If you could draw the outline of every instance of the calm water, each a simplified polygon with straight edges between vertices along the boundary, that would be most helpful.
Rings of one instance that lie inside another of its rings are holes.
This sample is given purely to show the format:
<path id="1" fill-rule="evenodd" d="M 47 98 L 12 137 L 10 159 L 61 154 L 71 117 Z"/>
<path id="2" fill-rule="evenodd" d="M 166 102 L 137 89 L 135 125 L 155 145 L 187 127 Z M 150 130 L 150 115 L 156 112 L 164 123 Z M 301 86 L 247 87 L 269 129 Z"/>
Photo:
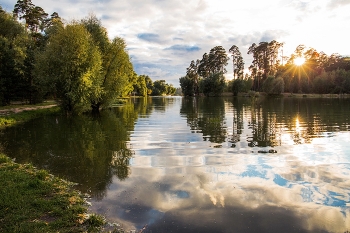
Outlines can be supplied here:
<path id="1" fill-rule="evenodd" d="M 0 149 L 18 162 L 31 162 L 35 165 L 78 184 L 77 188 L 91 195 L 92 211 L 105 215 L 110 222 L 119 223 L 126 231 L 146 229 L 142 232 L 344 232 L 350 229 L 350 99 L 270 99 L 263 101 L 253 101 L 247 98 L 191 98 L 171 97 L 165 98 L 132 99 L 125 106 L 103 111 L 100 116 L 63 117 L 44 117 L 13 128 L 4 129 L 0 134 Z"/>

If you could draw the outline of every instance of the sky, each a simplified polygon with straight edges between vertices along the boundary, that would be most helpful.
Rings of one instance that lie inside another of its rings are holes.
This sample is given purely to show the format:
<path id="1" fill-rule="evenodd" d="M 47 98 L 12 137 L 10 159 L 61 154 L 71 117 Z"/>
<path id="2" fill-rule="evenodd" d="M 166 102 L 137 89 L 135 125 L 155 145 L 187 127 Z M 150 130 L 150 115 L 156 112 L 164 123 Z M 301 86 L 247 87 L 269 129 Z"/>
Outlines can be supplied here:
<path id="1" fill-rule="evenodd" d="M 349 36 L 350 26 L 350 0 L 246 0 L 242 1 L 232 0 L 114 0 L 32 0 L 33 4 L 41 7 L 49 14 L 56 12 L 67 22 L 84 18 L 93 13 L 101 20 L 102 24 L 107 30 L 110 38 L 121 37 L 125 39 L 128 51 L 136 73 L 150 76 L 153 81 L 162 79 L 179 88 L 179 78 L 185 76 L 187 68 L 192 60 L 201 59 L 204 53 L 209 53 L 210 49 L 216 46 L 223 46 L 228 51 L 232 45 L 238 46 L 244 59 L 246 69 L 251 65 L 252 57 L 246 53 L 251 43 L 269 42 L 273 40 L 284 43 L 283 50 L 283 56 L 289 56 L 301 44 L 329 54 L 338 53 L 343 56 L 350 56 Z M 17 0 L 2 0 L 0 4 L 6 11 L 12 11 Z M 226 77 L 229 79 L 233 78 L 232 66 L 229 60 Z"/>

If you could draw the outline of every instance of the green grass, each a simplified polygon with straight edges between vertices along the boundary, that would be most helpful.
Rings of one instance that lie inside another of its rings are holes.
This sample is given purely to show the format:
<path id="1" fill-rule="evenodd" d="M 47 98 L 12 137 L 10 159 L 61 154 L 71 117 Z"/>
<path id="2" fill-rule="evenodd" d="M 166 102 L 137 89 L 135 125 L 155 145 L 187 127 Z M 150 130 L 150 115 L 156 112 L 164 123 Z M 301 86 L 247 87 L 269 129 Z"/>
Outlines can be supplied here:
<path id="1" fill-rule="evenodd" d="M 53 176 L 44 170 L 39 170 L 28 164 L 17 164 L 4 155 L 0 153 L 0 178 L 1 182 L 0 189 L 0 232 L 98 232 L 105 222 L 102 216 L 94 215 L 87 215 L 87 209 L 86 202 L 81 194 L 72 188 L 73 184 Z"/>
<path id="2" fill-rule="evenodd" d="M 55 107 L 48 108 L 31 110 L 27 110 L 17 113 L 9 112 L 8 114 L 4 115 L 0 115 L 0 127 L 6 127 L 10 126 L 26 121 L 46 115 L 55 114 L 56 114 L 60 112 L 60 108 L 57 106 L 53 106 Z M 38 106 L 36 105 L 34 106 L 27 106 L 29 107 L 33 107 Z M 7 107 L 6 109 L 11 109 Z M 21 107 L 23 106 L 22 104 Z M 14 107 L 13 105 L 12 108 Z M 4 109 L 6 108 L 1 108 Z"/>

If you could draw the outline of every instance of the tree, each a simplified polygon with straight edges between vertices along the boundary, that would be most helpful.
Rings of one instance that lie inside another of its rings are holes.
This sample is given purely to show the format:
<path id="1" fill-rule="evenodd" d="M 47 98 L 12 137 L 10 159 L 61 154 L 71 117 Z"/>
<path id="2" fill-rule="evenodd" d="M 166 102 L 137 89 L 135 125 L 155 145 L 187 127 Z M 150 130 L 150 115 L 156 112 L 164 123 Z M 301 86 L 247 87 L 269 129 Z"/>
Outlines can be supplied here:
<path id="1" fill-rule="evenodd" d="M 96 92 L 97 96 L 91 96 L 90 100 L 93 111 L 99 111 L 101 106 L 107 106 L 114 102 L 119 97 L 123 95 L 127 95 L 131 93 L 133 89 L 133 85 L 137 83 L 137 76 L 134 72 L 133 67 L 130 61 L 130 58 L 126 50 L 126 42 L 121 38 L 117 37 L 110 41 L 106 30 L 101 24 L 101 21 L 97 19 L 95 15 L 90 15 L 90 16 L 82 20 L 82 23 L 91 35 L 95 44 L 99 49 L 102 56 L 102 64 L 101 75 L 102 81 L 101 86 L 102 92 Z"/>
<path id="2" fill-rule="evenodd" d="M 147 89 L 145 75 L 139 75 L 137 79 L 137 82 L 133 85 L 134 89 L 134 91 L 137 95 L 145 97 L 147 96 Z"/>
<path id="3" fill-rule="evenodd" d="M 197 72 L 201 77 L 206 78 L 214 74 L 219 73 L 225 73 L 227 72 L 225 67 L 228 63 L 229 58 L 227 57 L 225 49 L 221 46 L 216 46 L 210 50 L 209 54 L 205 53 L 202 58 L 198 63 L 198 72 Z"/>
<path id="4" fill-rule="evenodd" d="M 232 81 L 230 85 L 231 85 L 231 90 L 235 97 L 236 96 L 237 96 L 239 92 L 241 92 L 245 91 L 245 81 L 242 79 L 236 79 L 232 80 Z"/>
<path id="5" fill-rule="evenodd" d="M 167 93 L 167 85 L 165 81 L 166 80 L 155 80 L 153 84 L 153 88 L 152 95 L 157 96 L 159 96 Z"/>
<path id="6" fill-rule="evenodd" d="M 25 96 L 25 89 L 20 88 L 25 85 L 25 62 L 27 50 L 27 43 L 29 42 L 29 38 L 27 34 L 21 24 L 16 21 L 10 14 L 2 10 L 0 13 L 0 105 L 9 105 L 11 100 L 17 99 L 20 95 L 23 99 Z"/>
<path id="7" fill-rule="evenodd" d="M 167 86 L 167 90 L 166 94 L 169 95 L 174 95 L 176 93 L 176 89 L 172 84 L 168 84 Z"/>
<path id="8" fill-rule="evenodd" d="M 188 96 L 194 96 L 194 83 L 192 78 L 187 75 L 183 77 L 182 77 L 179 79 L 180 85 L 183 95 Z"/>
<path id="9" fill-rule="evenodd" d="M 24 19 L 25 20 L 25 24 L 26 26 L 32 34 L 36 34 L 40 31 L 42 31 L 45 29 L 48 15 L 41 7 L 37 6 L 34 5 L 31 1 L 32 0 L 18 0 L 16 4 L 15 5 L 13 12 L 14 16 L 20 19 Z"/>
<path id="10" fill-rule="evenodd" d="M 262 87 L 263 91 L 268 94 L 272 95 L 276 95 L 281 94 L 284 90 L 284 82 L 283 78 L 276 78 L 272 76 L 269 76 L 265 81 Z"/>
<path id="11" fill-rule="evenodd" d="M 225 66 L 229 63 L 227 63 L 229 59 L 224 48 L 221 46 L 216 46 L 210 50 L 209 57 L 209 66 L 210 74 L 213 74 L 221 72 L 221 73 L 225 73 L 227 72 Z"/>
<path id="12" fill-rule="evenodd" d="M 200 83 L 200 88 L 202 92 L 205 96 L 216 96 L 220 95 L 223 91 L 225 86 L 225 78 L 223 74 L 223 73 L 218 72 L 220 73 L 215 73 L 210 76 L 207 78 L 201 80 Z"/>
<path id="13" fill-rule="evenodd" d="M 210 73 L 209 59 L 209 55 L 206 53 L 204 53 L 201 60 L 199 62 L 197 72 L 201 77 L 208 77 Z"/>
<path id="14" fill-rule="evenodd" d="M 51 37 L 45 51 L 38 57 L 35 69 L 37 75 L 40 80 L 47 85 L 53 84 L 53 87 L 61 101 L 62 108 L 68 112 L 78 112 L 87 109 L 91 100 L 101 98 L 103 89 L 101 88 L 103 80 L 100 73 L 102 60 L 98 47 L 94 45 L 94 42 L 89 33 L 82 24 L 72 23 L 57 32 Z"/>
<path id="15" fill-rule="evenodd" d="M 151 95 L 153 90 L 153 83 L 152 79 L 147 75 L 144 75 L 146 85 L 147 89 L 147 95 Z"/>
<path id="16" fill-rule="evenodd" d="M 176 88 L 172 85 L 165 82 L 165 80 L 157 80 L 153 82 L 153 86 L 152 95 L 154 96 L 171 95 L 175 94 L 176 90 Z"/>
<path id="17" fill-rule="evenodd" d="M 197 58 L 196 63 L 193 59 L 190 64 L 190 65 L 187 69 L 186 76 L 192 80 L 192 84 L 193 92 L 191 95 L 198 95 L 199 93 L 199 78 L 198 69 L 200 62 Z"/>
<path id="18" fill-rule="evenodd" d="M 236 45 L 233 45 L 229 50 L 230 53 L 232 54 L 233 70 L 234 79 L 239 78 L 243 78 L 244 64 L 243 58 L 239 49 Z"/>
<path id="19" fill-rule="evenodd" d="M 283 44 L 274 40 L 270 42 L 260 42 L 258 46 L 254 43 L 250 46 L 248 50 L 248 54 L 252 54 L 253 56 L 252 66 L 250 68 L 254 73 L 255 77 L 255 81 L 254 88 L 259 91 L 261 85 L 266 79 L 270 75 L 275 75 L 277 71 L 277 67 L 279 66 L 279 60 L 277 59 L 278 55 L 278 50 Z"/>

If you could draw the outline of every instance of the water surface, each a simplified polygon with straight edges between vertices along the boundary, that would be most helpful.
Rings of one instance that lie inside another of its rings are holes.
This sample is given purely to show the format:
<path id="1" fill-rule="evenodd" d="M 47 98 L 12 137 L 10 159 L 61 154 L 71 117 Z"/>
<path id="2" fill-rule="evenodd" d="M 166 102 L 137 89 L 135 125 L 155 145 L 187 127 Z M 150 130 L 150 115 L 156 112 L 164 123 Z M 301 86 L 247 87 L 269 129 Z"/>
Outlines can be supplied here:
<path id="1" fill-rule="evenodd" d="M 14 127 L 2 130 L 0 137 L 1 150 L 21 163 L 30 162 L 39 167 L 48 169 L 53 173 L 77 183 L 76 187 L 92 196 L 92 211 L 105 215 L 110 222 L 118 223 L 127 231 L 145 228 L 144 232 L 344 232 L 350 229 L 350 101 L 346 99 L 296 99 L 292 98 L 278 99 L 252 100 L 248 98 L 203 98 L 160 97 L 144 99 L 131 99 L 127 105 L 103 111 L 99 116 L 86 115 L 72 118 L 60 117 L 45 117 Z"/>

